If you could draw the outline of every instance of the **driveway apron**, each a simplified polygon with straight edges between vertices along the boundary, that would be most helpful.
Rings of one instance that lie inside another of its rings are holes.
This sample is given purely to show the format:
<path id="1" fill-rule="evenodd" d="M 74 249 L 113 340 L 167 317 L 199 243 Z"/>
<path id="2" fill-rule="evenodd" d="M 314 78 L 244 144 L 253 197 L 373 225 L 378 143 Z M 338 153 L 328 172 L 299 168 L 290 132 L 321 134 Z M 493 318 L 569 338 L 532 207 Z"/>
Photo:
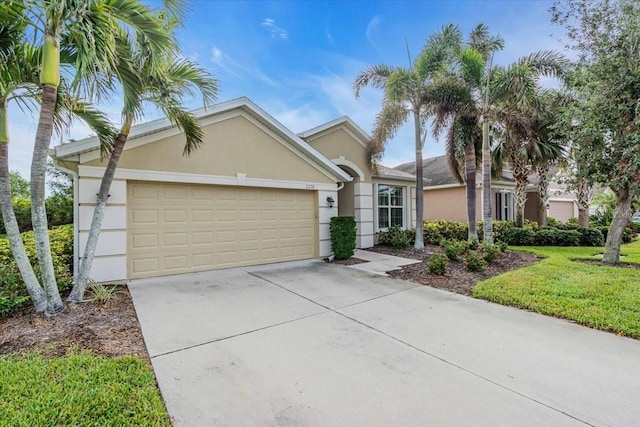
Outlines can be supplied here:
<path id="1" fill-rule="evenodd" d="M 585 328 L 565 321 L 505 307 L 347 267 L 312 260 L 132 281 L 129 286 L 158 382 L 175 426 L 254 426 L 406 426 L 427 425 L 476 426 L 522 426 L 637 425 L 640 415 L 640 342 Z"/>

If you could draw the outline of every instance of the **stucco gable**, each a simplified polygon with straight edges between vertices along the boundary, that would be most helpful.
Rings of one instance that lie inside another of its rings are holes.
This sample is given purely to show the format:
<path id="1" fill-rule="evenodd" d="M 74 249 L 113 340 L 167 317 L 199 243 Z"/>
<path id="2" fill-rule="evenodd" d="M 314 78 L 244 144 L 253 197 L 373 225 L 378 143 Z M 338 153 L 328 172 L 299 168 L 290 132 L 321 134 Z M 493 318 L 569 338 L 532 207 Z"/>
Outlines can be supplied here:
<path id="1" fill-rule="evenodd" d="M 324 156 L 248 99 L 239 98 L 216 105 L 212 110 L 201 109 L 193 112 L 203 127 L 205 136 L 202 146 L 189 157 L 182 157 L 184 138 L 179 129 L 164 119 L 138 125 L 133 128 L 119 164 L 120 168 L 209 174 L 214 175 L 240 174 L 267 179 L 293 179 L 297 181 L 334 182 L 349 181 L 349 176 Z M 99 158 L 98 143 L 96 137 L 57 146 L 51 153 L 52 157 L 91 166 L 105 165 Z"/>

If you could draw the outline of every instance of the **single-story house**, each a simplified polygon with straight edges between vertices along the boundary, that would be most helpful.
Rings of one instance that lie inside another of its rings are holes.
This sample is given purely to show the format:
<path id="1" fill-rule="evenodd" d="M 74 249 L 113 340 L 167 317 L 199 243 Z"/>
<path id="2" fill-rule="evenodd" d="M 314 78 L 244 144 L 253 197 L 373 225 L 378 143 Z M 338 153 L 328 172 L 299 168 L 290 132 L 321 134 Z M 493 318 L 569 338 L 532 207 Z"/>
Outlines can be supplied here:
<path id="1" fill-rule="evenodd" d="M 453 220 L 463 222 L 467 222 L 466 189 L 465 185 L 458 182 L 449 169 L 446 155 L 423 159 L 424 189 L 424 217 L 425 221 L 434 220 Z M 494 220 L 514 220 L 515 214 L 514 192 L 515 182 L 509 169 L 505 167 L 501 173 L 500 177 L 492 179 L 491 195 L 492 205 L 492 212 Z M 549 203 L 548 216 L 566 222 L 569 218 L 578 216 L 578 207 L 575 195 L 567 192 L 565 187 L 552 180 L 549 187 Z M 537 176 L 532 173 L 527 190 L 527 200 L 524 211 L 525 220 L 538 221 L 538 199 Z M 482 213 L 483 191 L 481 171 L 476 175 L 476 203 L 477 221 L 482 221 Z M 415 171 L 415 162 L 408 162 L 395 167 L 396 170 L 407 172 Z M 557 171 L 553 170 L 551 174 L 552 178 Z"/>
<path id="2" fill-rule="evenodd" d="M 293 260 L 325 257 L 331 254 L 329 219 L 339 214 L 356 216 L 359 247 L 371 247 L 375 231 L 395 223 L 408 227 L 415 225 L 415 188 L 412 175 L 381 167 L 374 174 L 366 161 L 366 142 L 370 137 L 346 116 L 297 135 L 247 98 L 238 98 L 195 113 L 204 131 L 203 144 L 190 156 L 183 156 L 184 136 L 167 118 L 133 126 L 114 178 L 90 277 L 98 282 L 115 281 Z M 56 166 L 74 178 L 74 263 L 76 270 L 85 247 L 100 182 L 107 161 L 101 158 L 97 137 L 93 137 L 55 147 L 49 152 Z"/>

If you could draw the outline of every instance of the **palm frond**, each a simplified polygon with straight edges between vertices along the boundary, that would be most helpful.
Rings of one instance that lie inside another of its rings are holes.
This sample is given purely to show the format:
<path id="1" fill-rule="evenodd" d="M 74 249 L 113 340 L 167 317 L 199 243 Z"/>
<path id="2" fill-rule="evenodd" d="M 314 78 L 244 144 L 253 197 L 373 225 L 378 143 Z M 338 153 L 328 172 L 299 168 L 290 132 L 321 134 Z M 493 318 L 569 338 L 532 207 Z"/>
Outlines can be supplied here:
<path id="1" fill-rule="evenodd" d="M 369 158 L 371 165 L 375 165 L 381 159 L 387 141 L 395 136 L 400 127 L 407 121 L 409 111 L 404 104 L 385 99 L 381 111 L 376 117 L 373 134 L 368 146 Z"/>
<path id="2" fill-rule="evenodd" d="M 530 68 L 537 77 L 541 76 L 548 77 L 559 77 L 563 75 L 569 66 L 570 62 L 565 56 L 557 52 L 548 50 L 544 50 L 542 51 L 538 51 L 520 58 L 515 65 Z"/>
<path id="3" fill-rule="evenodd" d="M 379 89 L 384 89 L 389 77 L 394 70 L 392 67 L 383 64 L 381 65 L 376 65 L 369 67 L 357 75 L 353 85 L 354 92 L 356 99 L 359 98 L 360 92 L 364 87 L 369 86 Z"/>
<path id="4" fill-rule="evenodd" d="M 457 136 L 457 120 L 454 120 L 449 129 L 446 136 L 446 144 L 447 162 L 450 172 L 457 181 L 461 184 L 465 182 L 460 170 L 461 166 L 459 161 L 460 157 L 460 142 Z"/>
<path id="5" fill-rule="evenodd" d="M 462 34 L 460 28 L 454 24 L 447 24 L 438 32 L 430 36 L 427 40 L 423 49 L 415 62 L 415 70 L 419 77 L 424 81 L 444 71 L 448 63 L 459 49 L 462 44 Z"/>
<path id="6" fill-rule="evenodd" d="M 417 81 L 417 76 L 412 72 L 403 68 L 397 67 L 389 76 L 385 88 L 385 97 L 394 102 L 409 102 L 414 103 L 418 94 L 421 82 Z"/>
<path id="7" fill-rule="evenodd" d="M 491 36 L 489 29 L 484 23 L 480 23 L 470 32 L 468 43 L 469 47 L 479 52 L 482 56 L 485 62 L 488 60 L 491 54 L 504 48 L 504 40 L 499 36 Z"/>

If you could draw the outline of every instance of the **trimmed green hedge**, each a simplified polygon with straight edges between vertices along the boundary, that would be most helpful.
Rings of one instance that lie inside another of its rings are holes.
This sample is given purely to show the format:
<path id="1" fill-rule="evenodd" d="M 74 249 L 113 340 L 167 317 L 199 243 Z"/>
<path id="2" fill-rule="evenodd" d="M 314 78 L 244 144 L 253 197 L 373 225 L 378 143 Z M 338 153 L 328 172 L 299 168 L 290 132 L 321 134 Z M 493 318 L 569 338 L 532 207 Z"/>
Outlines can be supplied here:
<path id="1" fill-rule="evenodd" d="M 13 257 L 8 239 L 2 238 L 0 242 L 0 315 L 4 314 L 17 308 L 28 300 L 27 293 L 18 268 Z M 51 249 L 57 282 L 61 291 L 67 288 L 71 285 L 73 270 L 73 225 L 63 225 L 49 231 Z M 40 280 L 40 274 L 33 232 L 29 231 L 22 234 L 23 240 L 27 254 L 37 276 Z"/>
<path id="2" fill-rule="evenodd" d="M 354 216 L 337 216 L 330 219 L 330 232 L 332 248 L 336 259 L 346 259 L 351 257 L 354 255 L 356 246 L 356 224 Z"/>

